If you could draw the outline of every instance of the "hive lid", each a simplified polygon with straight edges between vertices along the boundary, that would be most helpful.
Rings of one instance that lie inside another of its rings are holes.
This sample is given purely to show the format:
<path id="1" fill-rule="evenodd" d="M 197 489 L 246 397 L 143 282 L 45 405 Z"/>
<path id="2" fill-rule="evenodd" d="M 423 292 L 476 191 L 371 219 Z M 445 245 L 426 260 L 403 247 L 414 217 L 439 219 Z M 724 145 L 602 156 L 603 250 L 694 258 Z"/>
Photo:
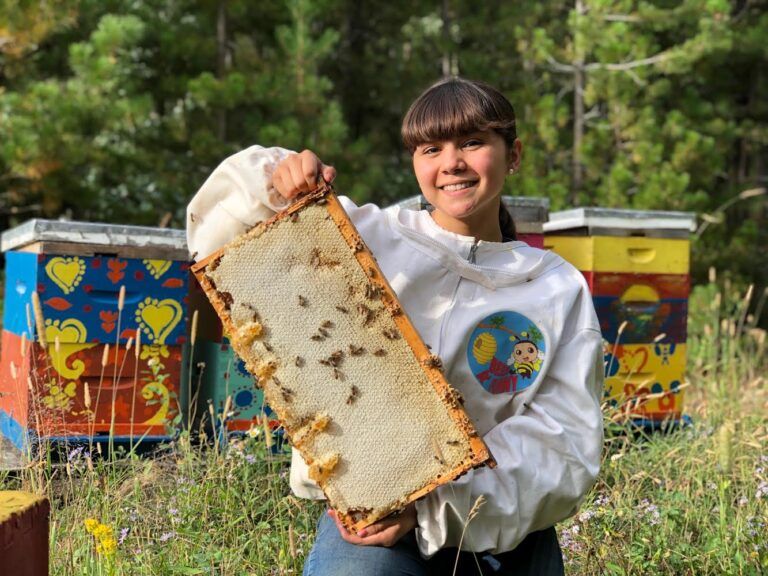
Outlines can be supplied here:
<path id="1" fill-rule="evenodd" d="M 372 255 L 330 188 L 323 187 L 195 265 L 193 270 L 218 313 L 235 349 L 264 391 L 264 397 L 309 468 L 309 476 L 318 483 L 348 529 L 357 531 L 473 468 L 493 460 L 462 407 L 459 394 L 444 380 L 439 359 L 431 355 L 400 305 Z"/>
<path id="2" fill-rule="evenodd" d="M 696 230 L 696 218 L 695 213 L 671 211 L 654 211 L 607 208 L 585 207 L 549 213 L 549 222 L 544 223 L 544 231 L 548 233 L 565 231 L 585 228 L 594 233 L 599 230 L 608 232 L 613 231 L 667 231 L 685 236 Z"/>
<path id="3" fill-rule="evenodd" d="M 550 202 L 548 198 L 538 197 L 516 196 L 505 195 L 501 197 L 505 205 L 511 212 L 516 225 L 520 223 L 541 223 L 546 222 L 548 218 Z M 414 210 L 420 210 L 425 209 L 428 205 L 426 198 L 422 195 L 416 195 L 398 202 L 394 205 L 405 209 Z"/>
<path id="4" fill-rule="evenodd" d="M 28 509 L 41 502 L 45 502 L 47 497 L 38 495 L 27 492 L 2 490 L 0 493 L 0 524 L 12 516 Z"/>
<path id="5" fill-rule="evenodd" d="M 37 242 L 50 242 L 89 245 L 104 247 L 129 247 L 154 250 L 158 249 L 167 250 L 180 259 L 187 259 L 188 252 L 184 230 L 140 226 L 40 219 L 33 219 L 2 233 L 0 248 L 3 252 L 21 248 Z"/>

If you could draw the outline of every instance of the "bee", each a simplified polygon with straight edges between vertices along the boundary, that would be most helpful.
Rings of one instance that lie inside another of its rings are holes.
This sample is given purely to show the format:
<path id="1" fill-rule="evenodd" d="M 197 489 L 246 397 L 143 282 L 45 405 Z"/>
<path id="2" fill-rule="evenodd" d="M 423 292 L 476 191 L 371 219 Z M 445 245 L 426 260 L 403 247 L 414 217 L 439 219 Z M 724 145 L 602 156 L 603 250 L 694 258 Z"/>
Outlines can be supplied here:
<path id="1" fill-rule="evenodd" d="M 273 347 L 267 343 L 263 341 L 263 345 L 267 352 L 273 352 Z"/>
<path id="2" fill-rule="evenodd" d="M 381 348 L 372 353 L 374 356 L 378 357 L 382 357 L 387 355 L 387 351 L 385 349 L 381 349 Z"/>
<path id="3" fill-rule="evenodd" d="M 363 326 L 368 326 L 372 322 L 375 317 L 375 312 L 367 306 L 363 304 L 358 304 L 358 312 L 364 316 Z"/>
<path id="4" fill-rule="evenodd" d="M 313 335 L 309 338 L 314 341 L 322 341 L 325 339 L 322 335 L 316 334 Z"/>
<path id="5" fill-rule="evenodd" d="M 392 340 L 396 340 L 400 338 L 400 334 L 393 328 L 391 329 L 387 329 L 382 332 L 382 333 L 387 339 Z"/>
<path id="6" fill-rule="evenodd" d="M 303 358 L 299 356 L 296 356 L 294 363 L 296 367 L 303 367 L 305 364 L 305 362 Z"/>
<path id="7" fill-rule="evenodd" d="M 197 220 L 197 215 L 191 212 L 189 214 L 191 223 L 195 223 Z"/>
<path id="8" fill-rule="evenodd" d="M 318 327 L 318 332 L 324 337 L 328 337 L 330 334 L 325 328 L 321 327 L 319 329 Z"/>
<path id="9" fill-rule="evenodd" d="M 336 306 L 335 308 L 340 312 L 345 313 L 343 314 L 348 314 L 348 309 L 342 306 Z"/>
<path id="10" fill-rule="evenodd" d="M 190 255 L 190 259 L 193 260 L 195 260 L 199 253 L 197 250 Z"/>
<path id="11" fill-rule="evenodd" d="M 443 367 L 442 361 L 437 355 L 431 355 L 422 360 L 422 363 L 425 367 L 432 368 L 442 369 Z"/>
<path id="12" fill-rule="evenodd" d="M 340 365 L 344 358 L 344 354 L 341 350 L 337 350 L 330 355 L 329 360 L 332 366 L 336 367 Z"/>
<path id="13" fill-rule="evenodd" d="M 323 197 L 319 199 L 318 199 L 316 203 L 318 205 L 324 205 L 328 202 L 327 198 Z"/>
<path id="14" fill-rule="evenodd" d="M 302 295 L 298 295 L 298 302 L 301 307 L 306 307 L 308 303 L 307 299 L 303 296 Z"/>
<path id="15" fill-rule="evenodd" d="M 361 346 L 357 346 L 353 344 L 349 344 L 349 350 L 351 355 L 354 356 L 358 356 L 362 355 L 365 351 L 365 348 Z"/>
<path id="16" fill-rule="evenodd" d="M 456 446 L 460 445 L 460 442 L 456 440 L 448 440 L 446 443 L 451 446 Z"/>
<path id="17" fill-rule="evenodd" d="M 333 371 L 333 375 L 334 379 L 339 380 L 343 380 L 344 376 L 342 372 L 336 368 L 334 368 Z"/>
<path id="18" fill-rule="evenodd" d="M 360 252 L 364 250 L 365 246 L 361 239 L 357 238 L 354 243 L 352 247 L 354 252 Z"/>
<path id="19" fill-rule="evenodd" d="M 321 325 L 321 327 L 328 329 L 333 328 L 335 327 L 333 322 L 326 320 Z"/>
<path id="20" fill-rule="evenodd" d="M 223 256 L 218 256 L 218 257 L 214 259 L 208 267 L 208 271 L 211 272 L 215 271 L 218 267 L 221 261 L 222 257 Z"/>
<path id="21" fill-rule="evenodd" d="M 376 277 L 376 271 L 374 267 L 373 266 L 369 266 L 367 269 L 367 273 L 369 277 L 374 278 Z"/>
<path id="22" fill-rule="evenodd" d="M 299 216 L 298 212 L 293 212 L 290 216 L 290 221 L 294 223 L 298 222 Z"/>
<path id="23" fill-rule="evenodd" d="M 232 297 L 231 293 L 227 292 L 216 292 L 223 303 L 223 304 L 226 311 L 230 311 L 232 305 L 234 301 L 233 297 Z"/>
<path id="24" fill-rule="evenodd" d="M 365 290 L 365 295 L 367 299 L 374 300 L 380 296 L 381 292 L 381 288 L 372 284 L 367 284 Z"/>
<path id="25" fill-rule="evenodd" d="M 357 386 L 353 385 L 351 387 L 350 394 L 347 399 L 346 402 L 347 406 L 352 404 L 356 401 L 360 394 L 359 388 Z"/>
<path id="26" fill-rule="evenodd" d="M 396 303 L 391 303 L 389 307 L 389 311 L 393 316 L 397 316 L 402 314 L 402 308 Z"/>

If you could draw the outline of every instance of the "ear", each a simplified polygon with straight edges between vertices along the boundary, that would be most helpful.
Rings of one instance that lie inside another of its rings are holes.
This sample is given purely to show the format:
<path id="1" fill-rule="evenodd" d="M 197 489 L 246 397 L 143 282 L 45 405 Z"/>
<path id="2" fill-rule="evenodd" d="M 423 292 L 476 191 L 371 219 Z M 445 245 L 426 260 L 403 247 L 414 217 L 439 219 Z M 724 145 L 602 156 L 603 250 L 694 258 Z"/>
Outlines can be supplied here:
<path id="1" fill-rule="evenodd" d="M 521 140 L 518 137 L 509 148 L 508 146 L 508 169 L 513 170 L 516 172 L 519 168 L 521 162 L 522 146 Z"/>

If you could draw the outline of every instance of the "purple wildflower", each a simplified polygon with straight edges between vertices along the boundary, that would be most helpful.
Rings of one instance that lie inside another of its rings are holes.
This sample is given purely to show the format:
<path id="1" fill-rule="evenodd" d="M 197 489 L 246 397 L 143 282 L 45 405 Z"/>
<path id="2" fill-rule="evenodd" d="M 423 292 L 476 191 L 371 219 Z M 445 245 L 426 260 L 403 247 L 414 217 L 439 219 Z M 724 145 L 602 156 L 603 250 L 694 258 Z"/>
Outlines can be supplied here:
<path id="1" fill-rule="evenodd" d="M 130 532 L 130 528 L 129 527 L 125 527 L 120 529 L 118 540 L 118 545 L 122 545 L 125 540 Z"/>
<path id="2" fill-rule="evenodd" d="M 159 540 L 161 542 L 166 542 L 170 540 L 176 536 L 176 534 L 174 531 L 170 531 L 164 533 L 160 535 Z"/>

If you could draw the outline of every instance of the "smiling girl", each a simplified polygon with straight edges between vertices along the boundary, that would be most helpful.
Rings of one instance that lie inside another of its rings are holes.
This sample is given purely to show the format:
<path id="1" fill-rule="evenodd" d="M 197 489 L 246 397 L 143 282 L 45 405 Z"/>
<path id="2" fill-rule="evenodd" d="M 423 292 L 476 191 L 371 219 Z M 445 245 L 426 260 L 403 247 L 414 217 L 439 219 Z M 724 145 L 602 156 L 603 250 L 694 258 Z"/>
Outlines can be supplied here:
<path id="1" fill-rule="evenodd" d="M 356 534 L 349 534 L 331 513 L 320 518 L 315 546 L 305 562 L 304 575 L 436 575 L 455 574 L 563 574 L 563 562 L 553 525 L 573 514 L 598 474 L 602 441 L 602 340 L 589 293 L 582 275 L 558 256 L 516 241 L 512 219 L 500 201 L 504 180 L 519 168 L 522 146 L 517 136 L 513 107 L 500 92 L 482 83 L 455 78 L 432 85 L 411 105 L 402 124 L 403 143 L 412 154 L 415 177 L 430 210 L 381 209 L 372 205 L 358 206 L 342 196 L 342 202 L 424 341 L 442 358 L 447 380 L 464 395 L 464 406 L 497 461 L 498 467 L 477 469 L 425 496 L 400 514 L 385 519 Z M 314 188 L 319 176 L 333 181 L 336 171 L 310 151 L 295 154 L 283 149 L 254 146 L 225 160 L 208 179 L 188 207 L 188 246 L 202 258 L 257 222 L 288 206 L 297 196 Z M 290 486 L 299 497 L 322 498 L 322 493 L 308 477 L 306 465 L 294 451 Z M 524 379 L 506 363 L 520 343 L 513 335 L 528 331 L 528 346 L 538 352 Z"/>

